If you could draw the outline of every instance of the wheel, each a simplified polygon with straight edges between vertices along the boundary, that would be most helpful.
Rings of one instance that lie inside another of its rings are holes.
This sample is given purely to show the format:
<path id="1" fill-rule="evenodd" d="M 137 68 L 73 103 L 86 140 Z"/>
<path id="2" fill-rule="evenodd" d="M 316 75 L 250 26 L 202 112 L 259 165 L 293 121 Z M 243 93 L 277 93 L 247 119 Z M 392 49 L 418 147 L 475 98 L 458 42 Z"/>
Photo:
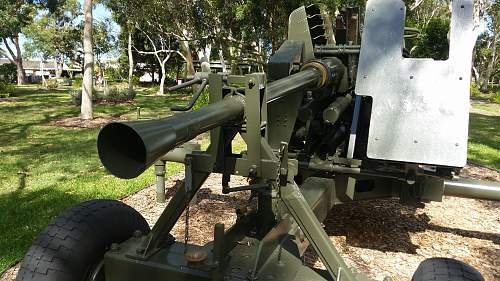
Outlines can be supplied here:
<path id="1" fill-rule="evenodd" d="M 469 265 L 458 260 L 447 258 L 429 258 L 420 263 L 412 278 L 412 281 L 484 281 L 483 276 L 476 269 Z"/>
<path id="2" fill-rule="evenodd" d="M 57 217 L 37 236 L 22 262 L 16 280 L 21 281 L 104 281 L 103 261 L 104 253 L 112 243 L 120 243 L 130 238 L 135 230 L 139 230 L 144 234 L 149 233 L 150 229 L 145 219 L 133 208 L 121 202 L 113 200 L 90 200 L 67 209 Z"/>

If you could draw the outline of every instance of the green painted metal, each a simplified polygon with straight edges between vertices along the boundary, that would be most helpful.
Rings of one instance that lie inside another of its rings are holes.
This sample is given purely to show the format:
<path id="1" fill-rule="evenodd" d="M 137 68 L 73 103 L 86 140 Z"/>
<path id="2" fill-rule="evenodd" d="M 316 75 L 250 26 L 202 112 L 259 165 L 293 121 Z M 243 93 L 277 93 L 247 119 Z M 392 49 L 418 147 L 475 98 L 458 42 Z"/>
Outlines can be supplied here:
<path id="1" fill-rule="evenodd" d="M 360 46 L 312 46 L 322 40 L 310 37 L 321 29 L 321 25 L 308 26 L 318 18 L 310 13 L 316 9 L 302 7 L 291 14 L 288 39 L 269 60 L 267 74 L 229 75 L 225 73 L 198 73 L 192 84 L 201 82 L 209 87 L 209 105 L 197 110 L 160 120 L 114 123 L 104 127 L 99 136 L 99 153 L 104 166 L 115 175 L 125 178 L 135 177 L 157 161 L 158 190 L 164 190 L 164 160 L 186 164 L 184 185 L 177 190 L 150 233 L 142 237 L 134 237 L 107 252 L 105 258 L 106 280 L 116 281 L 151 280 L 301 280 L 370 280 L 348 267 L 329 239 L 321 224 L 334 204 L 381 198 L 399 198 L 402 203 L 420 206 L 422 201 L 441 201 L 442 194 L 499 200 L 500 188 L 489 184 L 447 180 L 456 172 L 449 167 L 428 165 L 421 163 L 391 162 L 371 159 L 366 155 L 370 116 L 377 113 L 371 112 L 371 100 L 355 95 L 354 75 Z M 256 208 L 239 214 L 236 223 L 227 229 L 224 225 L 214 222 L 214 241 L 204 245 L 193 245 L 176 241 L 169 233 L 184 211 L 188 220 L 190 202 L 210 173 L 222 173 L 222 193 L 250 191 L 257 201 Z M 303 253 L 310 244 L 328 270 L 315 270 L 303 264 Z M 210 145 L 205 152 L 198 147 L 178 146 L 210 130 Z M 231 145 L 237 133 L 241 135 L 248 149 L 235 155 Z M 189 262 L 185 255 L 194 251 L 206 252 L 208 257 L 196 263 Z M 230 175 L 248 177 L 248 186 L 230 186 Z M 347 30 L 348 36 L 359 35 L 359 24 L 354 24 L 355 30 Z M 356 135 L 355 147 L 353 139 L 349 140 L 349 133 Z M 321 57 L 327 53 L 337 57 Z"/>

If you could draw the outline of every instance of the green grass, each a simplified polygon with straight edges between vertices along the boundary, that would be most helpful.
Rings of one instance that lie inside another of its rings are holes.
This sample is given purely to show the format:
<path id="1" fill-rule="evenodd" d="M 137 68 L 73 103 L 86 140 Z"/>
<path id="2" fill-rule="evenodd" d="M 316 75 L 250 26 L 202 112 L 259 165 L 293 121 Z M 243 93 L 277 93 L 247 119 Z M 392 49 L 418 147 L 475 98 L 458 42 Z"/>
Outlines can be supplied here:
<path id="1" fill-rule="evenodd" d="M 499 170 L 500 168 L 500 110 L 497 104 L 474 104 L 473 107 L 489 114 L 473 113 L 470 114 L 469 129 L 468 156 L 468 160 Z"/>
<path id="2" fill-rule="evenodd" d="M 50 220 L 68 206 L 93 198 L 119 198 L 138 190 L 154 182 L 154 174 L 152 169 L 134 180 L 120 180 L 107 173 L 99 162 L 96 147 L 96 140 L 99 129 L 65 128 L 47 125 L 50 121 L 66 117 L 78 116 L 80 109 L 72 104 L 67 88 L 48 91 L 41 91 L 32 86 L 19 88 L 14 95 L 6 101 L 0 101 L 0 238 L 0 272 L 19 260 L 25 252 L 38 232 L 42 230 Z M 154 118 L 169 115 L 168 105 L 178 102 L 180 96 L 152 97 L 146 92 L 139 92 L 133 104 L 99 105 L 94 106 L 95 116 L 115 116 L 124 115 L 132 119 L 136 118 L 136 107 L 141 106 L 141 116 L 145 118 Z M 20 187 L 19 172 L 28 173 L 24 189 Z M 169 175 L 182 169 L 180 165 L 173 167 L 169 165 Z"/>

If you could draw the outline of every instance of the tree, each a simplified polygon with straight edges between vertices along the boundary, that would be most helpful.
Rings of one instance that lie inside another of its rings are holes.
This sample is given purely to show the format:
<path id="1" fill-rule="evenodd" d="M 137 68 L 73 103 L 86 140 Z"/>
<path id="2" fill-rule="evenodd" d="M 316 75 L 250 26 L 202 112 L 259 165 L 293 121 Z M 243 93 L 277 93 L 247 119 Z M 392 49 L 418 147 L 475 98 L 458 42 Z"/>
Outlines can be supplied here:
<path id="1" fill-rule="evenodd" d="M 39 56 L 45 59 L 52 58 L 54 59 L 57 79 L 61 76 L 63 63 L 68 60 L 75 60 L 78 56 L 78 52 L 81 51 L 81 30 L 82 26 L 77 22 L 78 18 L 81 14 L 81 9 L 79 3 L 75 0 L 65 0 L 50 13 L 48 9 L 40 10 L 32 23 L 23 29 L 23 33 L 26 37 L 27 41 L 24 46 L 26 53 L 30 56 Z"/>
<path id="2" fill-rule="evenodd" d="M 31 21 L 36 7 L 31 3 L 27 1 L 15 0 L 5 0 L 0 2 L 0 54 L 5 55 L 12 63 L 16 65 L 17 71 L 17 81 L 18 85 L 24 84 L 25 80 L 25 72 L 23 66 L 23 61 L 19 39 L 19 34 L 21 33 L 21 29 Z M 1 47 L 2 43 L 4 48 Z"/>
<path id="3" fill-rule="evenodd" d="M 500 0 L 493 0 L 490 5 L 486 10 L 487 30 L 478 37 L 475 48 L 474 55 L 474 61 L 473 72 L 480 91 L 484 92 L 488 92 L 488 82 L 499 72 L 500 66 Z"/>
<path id="4" fill-rule="evenodd" d="M 84 0 L 84 33 L 83 38 L 84 60 L 84 75 L 82 85 L 81 118 L 85 120 L 92 119 L 93 117 L 92 106 L 93 84 L 93 69 L 94 65 L 93 61 L 92 34 L 93 28 L 92 7 L 92 0 Z"/>
<path id="5" fill-rule="evenodd" d="M 101 21 L 93 23 L 93 53 L 95 58 L 95 62 L 96 62 L 99 69 L 99 76 L 104 79 L 104 67 L 101 60 L 102 56 L 110 52 L 114 49 L 115 43 L 115 38 L 112 34 L 111 30 L 111 23 L 106 20 L 105 21 Z"/>
<path id="6" fill-rule="evenodd" d="M 101 2 L 103 2 L 106 6 L 112 10 L 114 19 L 121 27 L 122 33 L 127 33 L 126 39 L 127 43 L 126 45 L 128 61 L 128 87 L 129 91 L 133 91 L 133 81 L 132 81 L 134 69 L 134 60 L 132 48 L 132 41 L 135 29 L 135 23 L 140 22 L 141 15 L 137 13 L 138 8 L 144 3 L 138 3 L 138 1 L 128 0 L 105 0 Z"/>

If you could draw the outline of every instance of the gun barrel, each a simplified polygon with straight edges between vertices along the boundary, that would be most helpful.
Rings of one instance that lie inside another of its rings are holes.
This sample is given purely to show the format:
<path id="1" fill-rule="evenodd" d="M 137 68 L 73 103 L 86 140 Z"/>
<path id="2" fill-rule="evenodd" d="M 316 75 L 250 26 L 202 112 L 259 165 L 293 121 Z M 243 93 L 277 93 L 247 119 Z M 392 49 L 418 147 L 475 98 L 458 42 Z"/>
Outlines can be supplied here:
<path id="1" fill-rule="evenodd" d="M 102 128 L 98 137 L 98 152 L 101 162 L 108 171 L 119 178 L 130 179 L 138 176 L 168 152 L 177 146 L 194 138 L 198 135 L 232 120 L 242 118 L 244 111 L 245 97 L 240 95 L 230 95 L 218 102 L 205 106 L 200 109 L 157 120 L 122 122 L 111 123 Z M 322 86 L 328 82 L 327 69 L 317 62 L 318 66 L 314 65 L 295 74 L 270 83 L 267 88 L 269 98 L 267 102 L 271 102 L 290 93 L 294 93 L 305 88 Z"/>
<path id="2" fill-rule="evenodd" d="M 111 123 L 102 128 L 98 137 L 98 151 L 100 159 L 105 168 L 115 176 L 127 179 L 136 177 L 168 152 L 177 146 L 194 138 L 200 134 L 242 116 L 244 109 L 244 97 L 237 95 L 231 95 L 216 103 L 205 106 L 198 110 L 180 114 L 162 119 L 145 121 L 117 122 Z"/>

